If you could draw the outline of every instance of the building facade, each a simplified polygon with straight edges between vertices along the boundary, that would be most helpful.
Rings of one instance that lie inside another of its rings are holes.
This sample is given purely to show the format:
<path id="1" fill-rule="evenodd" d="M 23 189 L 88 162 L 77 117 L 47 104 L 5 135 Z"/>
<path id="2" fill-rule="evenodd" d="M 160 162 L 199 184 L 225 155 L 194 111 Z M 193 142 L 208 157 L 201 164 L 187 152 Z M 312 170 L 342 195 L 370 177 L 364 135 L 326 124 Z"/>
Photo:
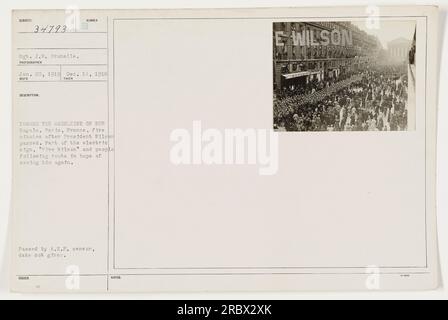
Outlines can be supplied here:
<path id="1" fill-rule="evenodd" d="M 337 77 L 346 72 L 364 68 L 376 58 L 381 49 L 381 45 L 376 37 L 369 35 L 349 22 L 280 22 L 274 24 L 273 32 L 274 86 L 275 91 L 279 91 L 288 86 L 299 86 L 315 80 L 320 81 Z"/>
<path id="2" fill-rule="evenodd" d="M 409 52 L 411 48 L 412 42 L 408 40 L 403 38 L 399 38 L 388 43 L 388 52 L 391 62 L 399 63 L 403 63 L 408 61 L 409 57 Z"/>

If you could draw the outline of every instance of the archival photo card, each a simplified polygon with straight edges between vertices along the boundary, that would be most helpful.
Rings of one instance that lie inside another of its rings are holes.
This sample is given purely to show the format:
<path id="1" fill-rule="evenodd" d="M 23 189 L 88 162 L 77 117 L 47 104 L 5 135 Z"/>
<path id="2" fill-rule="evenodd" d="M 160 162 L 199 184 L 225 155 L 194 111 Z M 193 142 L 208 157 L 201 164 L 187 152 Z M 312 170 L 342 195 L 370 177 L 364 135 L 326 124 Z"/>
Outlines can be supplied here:
<path id="1" fill-rule="evenodd" d="M 12 13 L 13 190 L 12 194 L 11 289 L 17 292 L 205 292 L 428 290 L 439 286 L 436 211 L 436 126 L 438 58 L 438 8 L 414 6 L 396 7 L 366 7 L 156 10 L 17 10 Z"/>

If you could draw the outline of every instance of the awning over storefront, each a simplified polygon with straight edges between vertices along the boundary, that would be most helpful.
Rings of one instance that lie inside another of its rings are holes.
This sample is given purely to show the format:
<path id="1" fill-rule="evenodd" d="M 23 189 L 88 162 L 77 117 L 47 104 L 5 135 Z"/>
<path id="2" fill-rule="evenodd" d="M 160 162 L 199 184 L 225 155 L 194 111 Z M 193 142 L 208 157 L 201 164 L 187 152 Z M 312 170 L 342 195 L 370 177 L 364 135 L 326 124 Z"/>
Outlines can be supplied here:
<path id="1" fill-rule="evenodd" d="M 286 79 L 291 79 L 299 77 L 312 75 L 314 74 L 318 74 L 321 72 L 319 71 L 304 71 L 300 72 L 285 74 L 281 75 Z"/>

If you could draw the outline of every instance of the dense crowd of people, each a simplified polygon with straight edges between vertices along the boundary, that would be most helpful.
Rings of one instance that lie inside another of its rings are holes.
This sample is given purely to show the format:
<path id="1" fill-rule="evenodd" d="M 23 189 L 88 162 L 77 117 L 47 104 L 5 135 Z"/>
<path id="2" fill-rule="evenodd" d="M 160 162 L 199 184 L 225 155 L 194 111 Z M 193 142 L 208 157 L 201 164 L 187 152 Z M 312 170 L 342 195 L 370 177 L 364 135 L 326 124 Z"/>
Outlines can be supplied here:
<path id="1" fill-rule="evenodd" d="M 356 73 L 347 73 L 329 81 L 313 81 L 302 87 L 290 88 L 277 95 L 274 99 L 274 129 L 281 131 L 398 131 L 407 129 L 407 75 L 406 68 L 401 67 L 384 66 Z"/>

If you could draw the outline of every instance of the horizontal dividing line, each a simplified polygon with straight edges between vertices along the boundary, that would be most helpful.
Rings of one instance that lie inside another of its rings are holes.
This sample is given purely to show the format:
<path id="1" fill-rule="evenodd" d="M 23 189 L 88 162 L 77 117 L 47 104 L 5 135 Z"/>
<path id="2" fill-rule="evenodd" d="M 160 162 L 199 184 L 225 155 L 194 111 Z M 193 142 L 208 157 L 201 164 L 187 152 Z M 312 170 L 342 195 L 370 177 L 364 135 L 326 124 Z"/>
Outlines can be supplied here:
<path id="1" fill-rule="evenodd" d="M 202 274 L 197 273 L 187 274 L 177 273 L 167 274 L 163 273 L 159 274 L 110 274 L 110 276 L 161 276 L 165 275 L 170 276 L 220 276 L 243 275 L 342 275 L 340 276 L 347 275 L 369 275 L 369 273 L 362 272 L 356 273 L 321 273 L 304 272 L 300 273 L 200 273 Z M 391 272 L 389 273 L 385 272 L 381 272 L 378 274 L 394 275 L 411 274 L 422 275 L 427 274 L 431 274 L 428 272 L 421 272 L 407 273 Z"/>
<path id="2" fill-rule="evenodd" d="M 115 267 L 114 270 L 270 270 L 283 270 L 302 269 L 300 270 L 309 269 L 323 269 L 321 270 L 330 269 L 360 269 L 365 270 L 369 266 L 365 266 L 361 267 L 201 267 L 191 267 L 177 268 L 173 267 L 169 268 L 167 267 L 163 267 L 155 268 L 157 267 L 150 268 L 146 267 L 120 268 Z M 427 266 L 378 266 L 377 269 L 427 269 Z"/>
<path id="3" fill-rule="evenodd" d="M 316 17 L 310 17 L 312 16 L 304 17 L 291 16 L 285 17 L 223 17 L 160 17 L 138 18 L 114 18 L 113 21 L 122 21 L 145 20 L 274 20 L 297 19 L 336 19 L 333 21 L 338 22 L 342 19 L 361 19 L 370 18 L 372 17 L 367 15 L 365 16 L 342 16 L 322 17 L 324 16 Z M 423 18 L 427 16 L 423 15 L 399 16 L 394 16 L 375 16 L 375 18 Z M 319 21 L 309 21 L 303 20 L 302 22 L 326 22 L 331 20 Z M 277 22 L 283 22 L 282 20 Z"/>
<path id="4" fill-rule="evenodd" d="M 164 273 L 142 274 L 137 273 L 127 274 L 94 274 L 90 275 L 86 274 L 85 275 L 81 274 L 80 277 L 97 277 L 130 276 L 217 276 L 252 275 L 256 276 L 265 275 L 342 275 L 340 276 L 349 275 L 369 275 L 369 273 L 362 272 L 354 273 L 334 273 L 326 272 L 328 273 L 314 272 L 304 272 L 300 273 Z M 430 272 L 408 272 L 410 273 L 402 272 L 380 272 L 377 274 L 390 275 L 423 275 L 430 274 Z M 18 275 L 15 277 L 68 277 L 74 275 L 68 274 L 44 274 L 40 275 Z"/>
<path id="5" fill-rule="evenodd" d="M 21 31 L 23 32 L 18 32 L 16 33 L 23 34 L 34 34 L 38 35 L 49 34 L 55 34 L 59 35 L 64 34 L 107 34 L 107 32 L 96 31 L 88 32 L 39 32 L 25 31 Z"/>
<path id="6" fill-rule="evenodd" d="M 16 277 L 66 277 L 73 276 L 73 274 L 36 274 L 32 275 L 16 275 Z M 103 277 L 108 275 L 106 274 L 81 274 L 77 276 L 84 277 Z"/>
<path id="7" fill-rule="evenodd" d="M 18 64 L 17 67 L 36 67 L 55 66 L 107 66 L 107 64 Z"/>
<path id="8" fill-rule="evenodd" d="M 82 82 L 86 83 L 91 82 L 107 82 L 107 80 L 56 80 L 52 81 L 50 80 L 48 81 L 16 81 L 19 83 L 53 83 L 58 82 L 65 83 Z"/>
<path id="9" fill-rule="evenodd" d="M 18 50 L 107 50 L 107 48 L 60 48 L 48 47 L 44 48 L 33 47 L 29 48 L 15 48 Z"/>

